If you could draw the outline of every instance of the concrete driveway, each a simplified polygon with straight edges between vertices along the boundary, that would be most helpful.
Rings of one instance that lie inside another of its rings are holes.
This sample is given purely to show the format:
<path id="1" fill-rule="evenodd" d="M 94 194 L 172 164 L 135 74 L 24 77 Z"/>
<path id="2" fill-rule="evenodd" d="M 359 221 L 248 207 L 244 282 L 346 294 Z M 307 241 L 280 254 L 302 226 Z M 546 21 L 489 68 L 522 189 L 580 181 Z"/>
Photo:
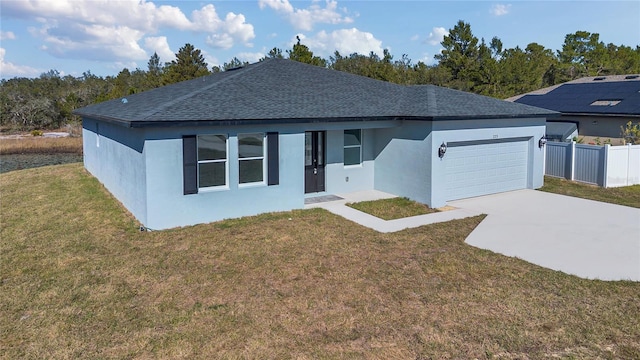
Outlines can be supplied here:
<path id="1" fill-rule="evenodd" d="M 640 209 L 587 200 L 533 190 L 521 190 L 504 193 L 455 201 L 448 203 L 455 207 L 488 214 L 487 218 L 465 239 L 468 244 L 509 256 L 516 257 L 541 266 L 590 279 L 613 280 L 629 280 L 640 281 Z"/>

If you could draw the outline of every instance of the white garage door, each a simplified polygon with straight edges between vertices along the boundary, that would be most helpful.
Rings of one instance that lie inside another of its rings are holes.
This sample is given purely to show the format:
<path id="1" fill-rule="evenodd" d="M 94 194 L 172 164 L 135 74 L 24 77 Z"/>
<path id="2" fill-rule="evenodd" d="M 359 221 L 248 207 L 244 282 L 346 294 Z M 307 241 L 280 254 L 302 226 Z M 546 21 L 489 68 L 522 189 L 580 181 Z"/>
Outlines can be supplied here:
<path id="1" fill-rule="evenodd" d="M 452 200 L 526 188 L 528 175 L 528 142 L 524 139 L 520 138 L 514 141 L 487 142 L 489 141 L 450 143 L 443 159 L 445 163 L 447 200 Z"/>

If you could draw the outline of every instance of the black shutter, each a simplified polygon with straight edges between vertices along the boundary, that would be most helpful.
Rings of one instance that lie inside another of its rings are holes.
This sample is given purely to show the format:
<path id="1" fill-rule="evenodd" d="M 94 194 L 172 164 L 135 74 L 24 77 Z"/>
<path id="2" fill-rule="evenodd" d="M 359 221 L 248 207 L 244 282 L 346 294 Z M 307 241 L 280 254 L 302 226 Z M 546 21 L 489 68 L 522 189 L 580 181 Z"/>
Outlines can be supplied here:
<path id="1" fill-rule="evenodd" d="M 183 169 L 184 191 L 184 195 L 191 194 L 198 194 L 197 171 L 197 144 L 195 135 L 190 136 L 183 136 Z"/>
<path id="2" fill-rule="evenodd" d="M 267 156 L 268 160 L 267 175 L 268 185 L 279 185 L 279 134 L 276 132 L 267 132 Z"/>

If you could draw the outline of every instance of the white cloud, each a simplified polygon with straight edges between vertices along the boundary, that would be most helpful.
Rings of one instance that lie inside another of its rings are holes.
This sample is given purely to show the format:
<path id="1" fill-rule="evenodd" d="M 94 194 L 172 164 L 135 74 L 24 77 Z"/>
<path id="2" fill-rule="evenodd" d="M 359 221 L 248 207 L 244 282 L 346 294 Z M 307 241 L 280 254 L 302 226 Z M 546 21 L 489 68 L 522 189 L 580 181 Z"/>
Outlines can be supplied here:
<path id="1" fill-rule="evenodd" d="M 294 8 L 288 0 L 259 0 L 259 5 L 261 9 L 268 7 L 285 16 L 295 29 L 305 31 L 311 31 L 316 23 L 333 24 L 337 24 L 352 23 L 354 19 L 346 15 L 347 11 L 345 8 L 338 9 L 337 1 L 333 0 L 326 0 L 324 8 L 319 5 L 319 1 L 314 1 L 308 8 L 304 9 Z"/>
<path id="2" fill-rule="evenodd" d="M 490 13 L 496 16 L 502 16 L 508 14 L 511 6 L 511 4 L 506 4 L 508 5 L 502 4 L 496 4 L 491 8 Z"/>
<path id="3" fill-rule="evenodd" d="M 254 63 L 259 61 L 261 58 L 265 57 L 268 52 L 269 51 L 265 52 L 242 52 L 236 55 L 237 58 L 242 61 L 246 61 L 250 63 Z"/>
<path id="4" fill-rule="evenodd" d="M 41 49 L 56 57 L 63 58 L 79 58 L 98 61 L 110 60 L 117 61 L 141 60 L 148 57 L 146 51 L 141 48 L 138 42 L 142 39 L 144 32 L 124 26 L 108 26 L 97 24 L 86 24 L 54 21 L 44 25 L 38 29 L 30 29 L 32 34 L 41 38 L 45 44 Z"/>
<path id="5" fill-rule="evenodd" d="M 16 65 L 10 62 L 5 62 L 5 57 L 6 51 L 4 48 L 0 48 L 0 78 L 26 77 L 33 77 L 37 76 L 44 71 L 27 66 Z"/>
<path id="6" fill-rule="evenodd" d="M 231 12 L 227 14 L 224 20 L 220 19 L 215 10 L 214 5 L 208 4 L 201 9 L 193 11 L 192 16 L 194 21 L 190 29 L 194 31 L 201 31 L 209 33 L 207 37 L 206 42 L 213 47 L 227 49 L 233 47 L 236 41 L 248 46 L 253 46 L 250 42 L 255 36 L 253 25 L 247 23 L 244 15 Z"/>
<path id="7" fill-rule="evenodd" d="M 223 20 L 219 17 L 214 6 L 210 4 L 192 12 L 189 19 L 178 7 L 166 5 L 158 6 L 152 2 L 144 0 L 105 0 L 101 1 L 57 0 L 33 0 L 31 1 L 10 1 L 3 3 L 3 11 L 6 16 L 36 20 L 42 25 L 37 29 L 32 29 L 31 33 L 45 41 L 44 49 L 53 55 L 60 57 L 69 57 L 108 61 L 121 61 L 138 60 L 150 56 L 139 46 L 144 39 L 158 35 L 162 30 L 171 29 L 206 34 L 207 41 L 211 46 L 228 48 L 240 43 L 252 47 L 250 41 L 255 37 L 253 25 L 247 23 L 243 14 L 228 13 Z"/>
<path id="8" fill-rule="evenodd" d="M 167 37 L 163 36 L 157 37 L 148 37 L 144 39 L 144 46 L 147 51 L 152 54 L 157 53 L 160 58 L 161 63 L 169 62 L 175 59 L 175 52 L 170 49 L 167 39 Z"/>
<path id="9" fill-rule="evenodd" d="M 295 11 L 293 7 L 288 0 L 259 0 L 259 7 L 262 9 L 269 7 L 278 12 L 289 14 Z"/>
<path id="10" fill-rule="evenodd" d="M 134 69 L 138 68 L 138 64 L 135 62 L 131 61 L 123 62 L 119 61 L 108 65 L 107 67 L 114 70 L 117 74 L 118 73 L 124 69 Z M 143 69 L 146 70 L 146 63 Z"/>
<path id="11" fill-rule="evenodd" d="M 210 35 L 207 36 L 206 43 L 215 48 L 229 49 L 234 45 L 236 41 L 239 41 L 250 47 L 253 46 L 250 42 L 255 36 L 253 26 L 245 23 L 245 18 L 243 14 L 237 15 L 233 13 L 229 13 L 226 17 L 225 21 L 213 18 L 206 21 L 207 26 L 213 26 L 223 31 L 212 31 Z"/>
<path id="12" fill-rule="evenodd" d="M 302 34 L 298 34 L 304 45 L 308 46 L 315 55 L 326 57 L 332 55 L 337 50 L 343 55 L 348 55 L 353 53 L 357 53 L 367 55 L 372 51 L 380 56 L 383 54 L 382 41 L 375 38 L 373 34 L 361 31 L 355 28 L 344 29 L 333 31 L 329 33 L 323 30 L 311 37 L 307 37 Z M 290 45 L 298 41 L 294 38 Z"/>
<path id="13" fill-rule="evenodd" d="M 419 60 L 418 58 L 418 62 L 422 62 L 427 65 L 432 65 L 436 64 L 436 62 L 433 56 L 428 53 L 424 53 L 422 57 Z"/>
<path id="14" fill-rule="evenodd" d="M 441 27 L 434 27 L 430 33 L 426 41 L 429 45 L 437 45 L 441 43 L 446 35 L 448 35 L 448 31 L 445 28 Z"/>
<path id="15" fill-rule="evenodd" d="M 0 40 L 12 40 L 16 39 L 16 37 L 14 33 L 10 31 L 0 31 Z"/>
<path id="16" fill-rule="evenodd" d="M 204 58 L 209 68 L 211 68 L 215 66 L 222 66 L 222 63 L 215 57 L 211 55 L 207 52 L 205 50 L 201 50 L 202 55 Z"/>

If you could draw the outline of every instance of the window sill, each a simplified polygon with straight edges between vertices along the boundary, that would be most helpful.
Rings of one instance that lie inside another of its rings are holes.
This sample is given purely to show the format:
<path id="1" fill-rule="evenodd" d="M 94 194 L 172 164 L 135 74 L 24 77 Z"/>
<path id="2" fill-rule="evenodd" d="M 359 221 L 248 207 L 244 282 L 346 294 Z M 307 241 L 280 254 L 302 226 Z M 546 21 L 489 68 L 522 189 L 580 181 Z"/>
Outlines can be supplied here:
<path id="1" fill-rule="evenodd" d="M 263 181 L 261 182 L 246 183 L 238 184 L 238 188 L 241 189 L 248 188 L 263 187 L 267 187 L 266 182 Z"/>
<path id="2" fill-rule="evenodd" d="M 344 169 L 363 168 L 363 164 L 361 163 L 357 164 L 347 165 L 344 165 Z"/>
<path id="3" fill-rule="evenodd" d="M 203 193 L 214 192 L 225 191 L 230 190 L 229 186 L 225 185 L 226 186 L 219 186 L 200 188 L 198 189 L 198 193 Z"/>

